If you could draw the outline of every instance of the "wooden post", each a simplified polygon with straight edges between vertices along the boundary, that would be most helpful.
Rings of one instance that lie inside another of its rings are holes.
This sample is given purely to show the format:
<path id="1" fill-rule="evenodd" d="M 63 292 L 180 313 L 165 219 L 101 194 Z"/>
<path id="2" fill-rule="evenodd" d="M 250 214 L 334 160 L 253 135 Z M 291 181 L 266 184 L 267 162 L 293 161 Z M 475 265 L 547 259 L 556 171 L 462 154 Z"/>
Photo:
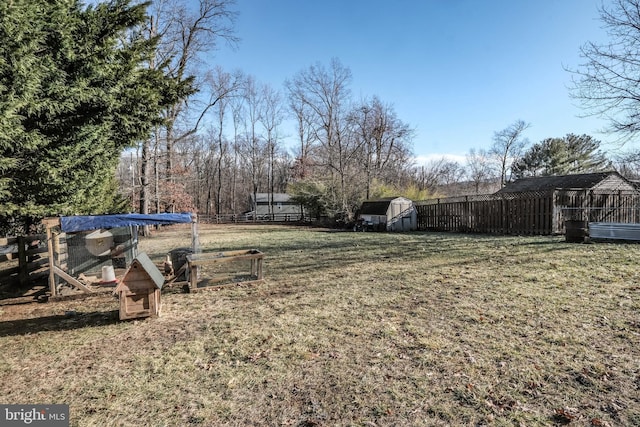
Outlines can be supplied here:
<path id="1" fill-rule="evenodd" d="M 264 277 L 263 272 L 263 258 L 259 258 L 258 260 L 257 258 L 257 273 L 256 275 L 258 280 L 263 280 Z"/>
<path id="2" fill-rule="evenodd" d="M 48 252 L 49 260 L 49 284 L 51 296 L 56 296 L 56 288 L 54 266 L 55 268 L 55 260 L 53 246 L 53 241 L 52 224 L 45 222 L 46 227 L 47 239 Z"/>
<path id="3" fill-rule="evenodd" d="M 200 253 L 200 246 L 198 230 L 198 222 L 197 215 L 196 213 L 192 213 L 192 221 L 191 225 L 192 237 L 192 250 L 194 254 Z"/>
<path id="4" fill-rule="evenodd" d="M 191 261 L 188 261 L 189 275 L 189 285 L 190 289 L 195 291 L 197 289 L 198 277 L 198 266 L 194 264 L 193 265 Z"/>
<path id="5" fill-rule="evenodd" d="M 581 219 L 588 222 L 590 218 L 589 219 L 590 213 L 590 209 L 593 205 L 593 189 L 589 190 L 585 189 L 584 192 L 585 192 L 584 199 L 582 217 Z M 587 197 L 588 194 L 588 199 Z"/>
<path id="6" fill-rule="evenodd" d="M 28 281 L 28 262 L 26 252 L 26 240 L 23 235 L 17 238 L 18 251 L 19 267 L 19 282 L 21 287 L 26 285 Z"/>
<path id="7" fill-rule="evenodd" d="M 192 221 L 191 225 L 192 231 L 192 250 L 193 254 L 198 254 L 201 252 L 199 239 L 198 224 L 198 219 L 196 213 L 192 213 Z M 197 288 L 197 284 L 199 276 L 199 267 L 195 265 L 192 267 L 188 261 L 189 267 L 189 280 L 191 284 L 191 288 L 193 289 Z"/>
<path id="8" fill-rule="evenodd" d="M 557 195 L 557 191 L 558 190 L 554 189 L 551 196 L 551 228 L 551 233 L 554 234 L 559 233 L 560 229 L 559 225 L 558 204 Z"/>

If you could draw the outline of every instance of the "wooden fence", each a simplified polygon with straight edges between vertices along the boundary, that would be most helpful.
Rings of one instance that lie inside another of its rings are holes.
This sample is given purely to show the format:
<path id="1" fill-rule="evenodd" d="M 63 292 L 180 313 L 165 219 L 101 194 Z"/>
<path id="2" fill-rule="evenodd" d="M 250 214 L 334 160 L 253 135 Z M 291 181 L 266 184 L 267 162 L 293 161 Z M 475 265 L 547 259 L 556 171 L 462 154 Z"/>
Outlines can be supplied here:
<path id="1" fill-rule="evenodd" d="M 240 223 L 252 223 L 275 222 L 289 223 L 302 222 L 310 222 L 311 218 L 307 215 L 273 213 L 275 214 L 266 214 L 255 217 L 250 214 L 232 214 L 210 215 L 199 215 L 197 220 L 201 223 L 219 224 Z"/>
<path id="2" fill-rule="evenodd" d="M 37 276 L 40 277 L 46 276 L 48 269 L 48 260 L 46 242 L 46 235 L 34 235 L 30 236 L 25 236 L 5 238 L 0 238 L 0 284 L 15 284 L 26 285 Z"/>
<path id="3" fill-rule="evenodd" d="M 535 235 L 563 234 L 565 220 L 577 220 L 597 222 L 640 223 L 640 193 L 629 191 L 559 190 L 553 191 L 497 194 L 438 199 L 416 202 L 419 230 L 449 231 L 487 233 Z"/>

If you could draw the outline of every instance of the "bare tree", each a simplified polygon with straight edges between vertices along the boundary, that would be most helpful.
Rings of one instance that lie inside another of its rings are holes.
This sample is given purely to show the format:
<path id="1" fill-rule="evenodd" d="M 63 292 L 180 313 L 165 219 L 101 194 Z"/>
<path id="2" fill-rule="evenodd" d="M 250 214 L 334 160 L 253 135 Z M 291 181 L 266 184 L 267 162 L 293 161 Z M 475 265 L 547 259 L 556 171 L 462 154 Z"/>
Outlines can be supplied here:
<path id="1" fill-rule="evenodd" d="M 442 190 L 442 187 L 447 187 L 460 182 L 465 173 L 464 169 L 457 161 L 448 160 L 444 157 L 431 161 L 425 165 L 420 166 L 414 169 L 414 176 L 417 182 L 419 190 L 427 190 L 433 193 Z"/>
<path id="2" fill-rule="evenodd" d="M 450 160 L 446 160 L 440 164 L 439 173 L 439 178 L 440 184 L 444 186 L 448 186 L 454 184 L 459 183 L 464 175 L 464 170 L 458 162 Z"/>
<path id="3" fill-rule="evenodd" d="M 523 137 L 523 132 L 531 125 L 522 120 L 518 120 L 503 130 L 494 133 L 493 144 L 488 153 L 496 158 L 500 175 L 500 188 L 504 187 L 508 179 L 507 173 L 510 173 L 511 165 L 520 158 L 524 149 L 529 142 L 526 138 Z"/>
<path id="4" fill-rule="evenodd" d="M 233 27 L 237 14 L 230 9 L 234 4 L 234 0 L 199 0 L 197 4 L 197 10 L 188 8 L 184 3 L 172 3 L 168 16 L 160 16 L 156 18 L 162 27 L 162 36 L 159 50 L 163 60 L 167 61 L 169 73 L 179 85 L 192 80 L 195 91 L 202 87 L 195 77 L 198 73 L 196 68 L 199 62 L 199 58 L 203 53 L 215 50 L 221 39 L 233 44 L 237 41 Z M 174 136 L 174 125 L 179 115 L 183 112 L 186 105 L 187 98 L 183 98 L 166 111 L 166 172 L 168 180 L 171 180 L 172 166 L 172 147 L 176 139 L 184 138 L 188 135 Z M 190 134 L 195 132 L 200 121 L 207 109 L 213 106 L 220 97 L 215 93 L 205 105 L 195 125 L 185 133 Z M 162 10 L 160 5 L 157 11 Z"/>
<path id="5" fill-rule="evenodd" d="M 570 92 L 573 98 L 580 101 L 587 115 L 604 117 L 609 120 L 610 126 L 608 130 L 620 136 L 621 140 L 625 141 L 637 135 L 640 130 L 640 86 L 637 79 L 640 74 L 640 0 L 612 0 L 607 6 L 600 7 L 600 16 L 608 35 L 611 39 L 610 43 L 601 45 L 589 41 L 580 50 L 583 61 L 579 68 L 574 70 L 568 69 L 573 75 L 573 86 Z"/>
<path id="6" fill-rule="evenodd" d="M 215 195 L 215 211 L 218 216 L 222 213 L 222 194 L 224 169 L 223 164 L 228 157 L 230 144 L 224 135 L 224 130 L 226 126 L 227 114 L 230 106 L 231 98 L 235 96 L 240 96 L 240 90 L 244 81 L 241 73 L 237 72 L 233 74 L 226 72 L 217 66 L 213 71 L 207 74 L 206 82 L 210 96 L 211 103 L 209 104 L 213 107 L 216 120 L 216 129 L 214 139 L 217 146 L 217 155 L 215 169 L 217 174 L 216 178 Z"/>
<path id="7" fill-rule="evenodd" d="M 232 98 L 231 106 L 233 122 L 233 141 L 232 145 L 233 149 L 233 169 L 231 179 L 230 210 L 235 214 L 238 210 L 236 189 L 238 188 L 238 182 L 242 176 L 240 172 L 240 161 L 242 154 L 241 134 L 243 130 L 244 117 L 243 116 L 243 96 Z"/>
<path id="8" fill-rule="evenodd" d="M 269 161 L 268 166 L 269 213 L 273 216 L 273 196 L 275 192 L 275 177 L 276 155 L 279 150 L 279 146 L 280 136 L 278 132 L 281 124 L 284 118 L 284 111 L 280 93 L 275 90 L 269 85 L 264 85 L 262 88 L 262 110 L 260 116 L 260 121 L 264 129 Z"/>
<path id="9" fill-rule="evenodd" d="M 267 152 L 266 144 L 259 132 L 259 125 L 261 118 L 261 109 L 263 105 L 263 93 L 259 90 L 259 86 L 254 77 L 248 76 L 245 81 L 243 87 L 243 107 L 241 112 L 244 130 L 244 136 L 239 142 L 241 156 L 245 166 L 248 169 L 251 183 L 251 193 L 256 201 L 257 194 L 262 187 L 265 170 L 265 160 Z"/>
<path id="10" fill-rule="evenodd" d="M 371 194 L 371 185 L 374 179 L 383 179 L 390 181 L 399 178 L 401 170 L 406 168 L 411 156 L 411 151 L 410 147 L 414 132 L 407 124 L 399 120 L 392 106 L 382 102 L 378 97 L 374 96 L 370 101 L 363 101 L 360 105 L 355 107 L 350 115 L 350 124 L 354 129 L 354 134 L 361 148 L 363 155 L 362 165 L 366 178 L 366 198 L 369 199 Z"/>
<path id="11" fill-rule="evenodd" d="M 466 163 L 467 177 L 474 185 L 475 194 L 480 194 L 480 186 L 490 180 L 493 175 L 493 169 L 492 169 L 490 156 L 486 151 L 481 149 L 479 150 L 471 149 L 466 156 Z"/>
<path id="12" fill-rule="evenodd" d="M 287 81 L 286 85 L 289 92 L 289 110 L 295 119 L 298 142 L 299 146 L 295 149 L 296 155 L 296 160 L 293 173 L 296 178 L 303 179 L 309 175 L 311 167 L 313 163 L 312 159 L 314 144 L 318 142 L 314 135 L 314 126 L 313 128 L 311 109 L 307 104 L 305 99 L 295 88 L 291 87 L 292 83 Z"/>
<path id="13" fill-rule="evenodd" d="M 613 165 L 618 172 L 622 175 L 628 179 L 636 181 L 640 179 L 640 150 L 635 149 L 633 150 L 619 154 L 615 156 L 613 161 Z"/>
<path id="14" fill-rule="evenodd" d="M 313 65 L 295 75 L 293 79 L 285 83 L 289 96 L 290 102 L 297 106 L 299 110 L 307 112 L 307 122 L 311 124 L 313 136 L 322 149 L 318 154 L 317 160 L 324 168 L 329 177 L 330 200 L 335 211 L 345 213 L 349 211 L 346 188 L 347 184 L 347 170 L 348 158 L 351 154 L 345 126 L 349 107 L 351 71 L 338 60 L 333 58 L 328 69 L 320 64 Z"/>
<path id="15" fill-rule="evenodd" d="M 149 8 L 149 23 L 146 29 L 148 38 L 159 38 L 156 56 L 149 64 L 149 68 L 162 70 L 174 79 L 175 87 L 171 89 L 179 93 L 179 100 L 165 111 L 165 129 L 156 128 L 152 139 L 142 142 L 140 168 L 140 212 L 149 213 L 150 181 L 150 165 L 153 169 L 157 189 L 159 185 L 160 169 L 157 163 L 160 158 L 160 142 L 165 141 L 165 160 L 164 173 L 168 182 L 172 181 L 173 167 L 173 147 L 176 142 L 194 134 L 207 109 L 213 106 L 218 98 L 213 98 L 206 102 L 199 116 L 195 120 L 195 124 L 188 125 L 186 130 L 180 136 L 175 135 L 176 122 L 187 106 L 187 100 L 199 89 L 199 81 L 195 78 L 200 55 L 215 50 L 221 40 L 233 44 L 238 40 L 234 35 L 235 12 L 231 10 L 235 0 L 198 0 L 194 8 L 188 7 L 185 3 L 173 0 L 155 0 Z M 159 188 L 156 192 L 157 209 L 159 209 Z"/>

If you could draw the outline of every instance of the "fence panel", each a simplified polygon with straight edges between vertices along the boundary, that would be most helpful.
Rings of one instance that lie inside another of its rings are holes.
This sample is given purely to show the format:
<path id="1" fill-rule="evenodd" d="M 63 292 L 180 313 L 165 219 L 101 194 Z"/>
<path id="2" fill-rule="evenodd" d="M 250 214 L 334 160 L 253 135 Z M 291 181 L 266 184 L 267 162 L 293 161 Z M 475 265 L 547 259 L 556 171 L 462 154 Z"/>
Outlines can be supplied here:
<path id="1" fill-rule="evenodd" d="M 418 226 L 420 230 L 449 231 L 465 231 L 483 233 L 546 235 L 564 233 L 564 221 L 569 220 L 583 220 L 595 222 L 640 223 L 640 194 L 632 191 L 553 190 L 521 193 L 513 193 L 460 197 L 430 200 L 416 203 L 418 215 Z"/>
<path id="2" fill-rule="evenodd" d="M 232 214 L 210 215 L 199 215 L 198 220 L 201 223 L 219 224 L 240 223 L 252 223 L 275 222 L 311 222 L 312 218 L 308 215 L 275 213 L 273 214 L 267 214 L 256 217 L 250 214 Z"/>
<path id="3" fill-rule="evenodd" d="M 30 236 L 25 236 L 5 238 L 0 238 L 0 283 L 19 283 L 21 286 L 26 284 L 35 277 L 43 275 L 48 267 L 48 257 L 45 256 L 47 251 L 45 243 L 46 239 L 46 235 L 32 235 Z"/>

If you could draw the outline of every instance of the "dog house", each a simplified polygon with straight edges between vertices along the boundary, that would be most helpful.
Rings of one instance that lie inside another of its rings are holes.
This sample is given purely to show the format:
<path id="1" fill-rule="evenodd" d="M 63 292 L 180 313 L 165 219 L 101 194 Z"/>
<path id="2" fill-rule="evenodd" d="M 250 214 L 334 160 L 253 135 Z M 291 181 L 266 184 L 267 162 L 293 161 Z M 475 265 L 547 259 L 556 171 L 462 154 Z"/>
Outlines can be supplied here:
<path id="1" fill-rule="evenodd" d="M 148 317 L 154 317 L 159 315 L 161 302 L 161 290 L 164 283 L 164 276 L 145 253 L 140 253 L 133 261 L 125 273 L 121 281 L 113 292 L 119 295 L 120 307 L 119 314 L 120 320 Z"/>

